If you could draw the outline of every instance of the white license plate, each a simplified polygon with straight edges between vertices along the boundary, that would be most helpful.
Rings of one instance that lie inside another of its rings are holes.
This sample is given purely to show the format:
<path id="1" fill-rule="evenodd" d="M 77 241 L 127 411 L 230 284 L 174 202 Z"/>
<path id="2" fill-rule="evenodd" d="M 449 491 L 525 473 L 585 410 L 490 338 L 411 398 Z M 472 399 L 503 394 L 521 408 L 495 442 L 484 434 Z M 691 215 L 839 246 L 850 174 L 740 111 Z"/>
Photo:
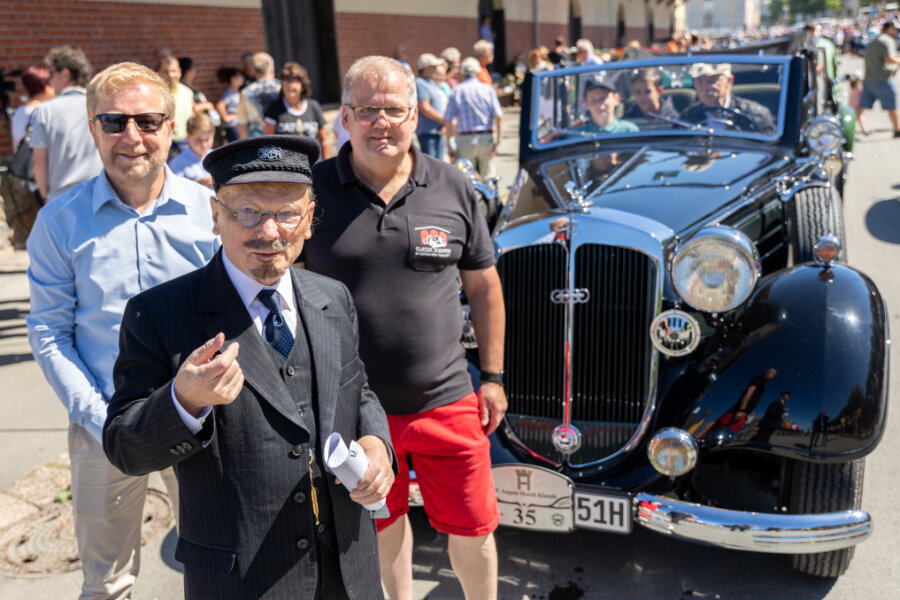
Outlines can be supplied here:
<path id="1" fill-rule="evenodd" d="M 631 500 L 626 496 L 602 494 L 578 491 L 574 495 L 574 523 L 576 527 L 626 534 L 630 534 L 632 527 L 632 519 Z"/>
<path id="2" fill-rule="evenodd" d="M 574 530 L 572 507 L 573 484 L 568 478 L 558 473 L 543 468 L 517 464 L 518 465 L 499 465 L 492 469 L 493 479 L 497 495 L 502 525 L 524 529 L 563 532 L 568 532 Z"/>

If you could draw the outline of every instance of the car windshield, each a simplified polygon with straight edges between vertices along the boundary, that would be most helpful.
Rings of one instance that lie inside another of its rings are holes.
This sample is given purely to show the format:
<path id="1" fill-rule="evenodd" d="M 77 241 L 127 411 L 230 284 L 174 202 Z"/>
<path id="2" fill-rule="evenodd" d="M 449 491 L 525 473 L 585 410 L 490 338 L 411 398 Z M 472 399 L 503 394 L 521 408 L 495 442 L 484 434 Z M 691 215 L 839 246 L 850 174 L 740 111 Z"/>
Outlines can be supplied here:
<path id="1" fill-rule="evenodd" d="M 578 67 L 537 73 L 534 80 L 531 116 L 531 142 L 535 148 L 540 148 L 629 136 L 688 135 L 734 136 L 765 140 L 778 140 L 783 129 L 786 62 L 782 60 L 741 57 L 707 56 L 636 61 L 590 69 Z"/>

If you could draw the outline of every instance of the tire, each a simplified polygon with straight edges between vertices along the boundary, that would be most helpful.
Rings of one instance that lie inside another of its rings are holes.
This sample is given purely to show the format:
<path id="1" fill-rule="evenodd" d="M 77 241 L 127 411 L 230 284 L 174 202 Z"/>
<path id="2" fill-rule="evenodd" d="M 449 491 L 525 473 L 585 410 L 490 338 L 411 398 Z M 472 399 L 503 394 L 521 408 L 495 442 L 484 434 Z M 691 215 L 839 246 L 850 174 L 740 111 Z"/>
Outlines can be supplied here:
<path id="1" fill-rule="evenodd" d="M 864 471 L 864 458 L 845 463 L 834 463 L 824 464 L 795 461 L 792 475 L 790 509 L 791 514 L 813 514 L 858 509 L 861 505 Z M 819 577 L 834 578 L 844 573 L 850 564 L 855 548 L 851 547 L 839 550 L 809 554 L 792 555 L 792 567 L 799 572 Z"/>
<path id="2" fill-rule="evenodd" d="M 841 197 L 834 187 L 812 187 L 797 192 L 793 198 L 794 214 L 793 240 L 794 244 L 794 265 L 816 260 L 813 249 L 823 235 L 830 233 L 840 239 L 841 249 L 837 259 L 846 263 L 846 244 Z"/>

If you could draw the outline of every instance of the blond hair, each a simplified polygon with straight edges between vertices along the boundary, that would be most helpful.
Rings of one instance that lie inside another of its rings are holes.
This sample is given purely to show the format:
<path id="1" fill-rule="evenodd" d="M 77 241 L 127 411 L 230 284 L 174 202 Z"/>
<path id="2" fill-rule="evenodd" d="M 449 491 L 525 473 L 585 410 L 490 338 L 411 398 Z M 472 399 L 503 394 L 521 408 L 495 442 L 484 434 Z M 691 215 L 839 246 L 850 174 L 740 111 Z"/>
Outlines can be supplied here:
<path id="1" fill-rule="evenodd" d="M 204 113 L 198 113 L 190 117 L 186 123 L 186 131 L 189 136 L 197 132 L 208 133 L 213 133 L 216 129 L 208 115 Z"/>
<path id="2" fill-rule="evenodd" d="M 125 88 L 143 86 L 157 90 L 163 102 L 165 114 L 170 118 L 174 115 L 175 101 L 167 83 L 163 80 L 161 76 L 145 66 L 131 62 L 122 62 L 111 65 L 92 78 L 86 90 L 86 104 L 89 120 L 94 118 L 98 97 L 108 98 L 116 92 Z"/>

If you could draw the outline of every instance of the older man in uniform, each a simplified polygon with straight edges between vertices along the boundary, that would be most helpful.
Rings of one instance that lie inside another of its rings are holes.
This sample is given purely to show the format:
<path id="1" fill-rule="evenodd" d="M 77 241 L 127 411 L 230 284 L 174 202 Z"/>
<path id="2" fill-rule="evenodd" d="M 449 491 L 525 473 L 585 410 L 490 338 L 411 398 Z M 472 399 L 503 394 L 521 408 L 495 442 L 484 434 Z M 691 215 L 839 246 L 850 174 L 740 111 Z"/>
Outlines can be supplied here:
<path id="1" fill-rule="evenodd" d="M 184 563 L 186 599 L 314 598 L 320 600 L 381 599 L 374 521 L 364 506 L 384 500 L 393 480 L 388 428 L 383 409 L 369 387 L 357 350 L 356 312 L 346 288 L 338 282 L 291 266 L 311 234 L 313 210 L 310 167 L 319 157 L 318 143 L 303 136 L 262 136 L 228 144 L 210 153 L 203 162 L 213 179 L 217 195 L 210 199 L 215 230 L 222 238 L 222 249 L 207 266 L 131 299 L 122 320 L 121 351 L 115 369 L 116 390 L 104 431 L 104 448 L 111 461 L 124 471 L 136 475 L 174 465 L 181 489 L 182 512 L 176 558 Z M 368 469 L 351 494 L 323 471 L 326 441 L 336 432 L 347 443 L 357 438 L 368 460 Z"/>
<path id="2" fill-rule="evenodd" d="M 344 82 L 342 120 L 351 138 L 336 157 L 314 167 L 314 186 L 321 211 L 315 234 L 305 249 L 306 268 L 343 280 L 353 293 L 360 315 L 360 354 L 368 366 L 372 384 L 386 410 L 401 469 L 387 502 L 391 517 L 378 522 L 382 578 L 392 600 L 412 599 L 412 532 L 408 517 L 408 456 L 412 457 L 430 523 L 448 536 L 451 563 L 469 600 L 493 600 L 497 593 L 497 554 L 493 534 L 500 517 L 491 475 L 488 436 L 500 423 L 507 404 L 502 382 L 505 311 L 491 240 L 471 185 L 456 168 L 424 154 L 411 144 L 418 118 L 414 76 L 388 57 L 365 57 L 350 67 Z M 478 394 L 474 393 L 460 339 L 461 323 L 458 277 L 467 293 L 478 343 L 482 374 Z"/>

